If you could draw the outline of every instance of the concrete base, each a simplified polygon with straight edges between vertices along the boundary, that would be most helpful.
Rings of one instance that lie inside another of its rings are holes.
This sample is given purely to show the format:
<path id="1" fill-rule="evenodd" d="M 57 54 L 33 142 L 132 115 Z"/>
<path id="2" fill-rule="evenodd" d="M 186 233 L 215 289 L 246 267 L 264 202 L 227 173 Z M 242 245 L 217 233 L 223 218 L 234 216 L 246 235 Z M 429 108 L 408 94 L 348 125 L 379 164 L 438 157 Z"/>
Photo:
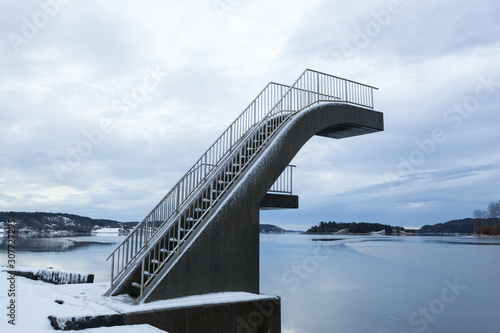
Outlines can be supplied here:
<path id="1" fill-rule="evenodd" d="M 187 297 L 139 305 L 135 306 L 124 304 L 123 307 L 114 304 L 114 313 L 104 314 L 98 316 L 76 317 L 63 318 L 54 316 L 49 317 L 53 327 L 58 330 L 81 330 L 89 328 L 129 325 L 148 324 L 170 333 L 197 333 L 216 332 L 239 333 L 281 333 L 281 305 L 280 298 L 276 296 L 262 295 L 239 292 L 229 292 Z"/>
<path id="2" fill-rule="evenodd" d="M 276 332 L 281 332 L 281 312 L 280 299 L 277 297 L 271 297 L 260 300 L 210 304 L 206 305 L 202 304 L 193 306 L 165 309 L 159 309 L 148 311 L 125 314 L 122 315 L 124 325 L 130 325 L 146 323 L 171 333 L 180 333 L 235 332 L 240 333 L 263 332 L 267 333 Z"/>

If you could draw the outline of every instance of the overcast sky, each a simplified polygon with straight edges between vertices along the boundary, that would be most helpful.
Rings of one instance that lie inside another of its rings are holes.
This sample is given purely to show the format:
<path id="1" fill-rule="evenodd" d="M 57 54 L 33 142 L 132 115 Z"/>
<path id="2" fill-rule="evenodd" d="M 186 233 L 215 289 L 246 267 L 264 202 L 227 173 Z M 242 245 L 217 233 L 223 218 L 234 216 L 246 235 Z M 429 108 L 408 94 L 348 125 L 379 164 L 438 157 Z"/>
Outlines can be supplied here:
<path id="1" fill-rule="evenodd" d="M 415 227 L 471 216 L 474 209 L 487 209 L 488 202 L 500 200 L 500 3 L 493 0 L 465 1 L 437 1 L 387 0 L 379 1 L 273 0 L 95 1 L 51 0 L 30 1 L 2 0 L 0 7 L 0 210 L 59 212 L 126 221 L 140 221 L 243 110 L 269 81 L 291 84 L 307 67 L 376 86 L 375 109 L 384 113 L 385 132 L 338 140 L 313 137 L 294 159 L 294 192 L 301 197 L 299 210 L 261 212 L 261 223 L 272 223 L 288 229 L 305 229 L 322 221 L 363 221 Z"/>

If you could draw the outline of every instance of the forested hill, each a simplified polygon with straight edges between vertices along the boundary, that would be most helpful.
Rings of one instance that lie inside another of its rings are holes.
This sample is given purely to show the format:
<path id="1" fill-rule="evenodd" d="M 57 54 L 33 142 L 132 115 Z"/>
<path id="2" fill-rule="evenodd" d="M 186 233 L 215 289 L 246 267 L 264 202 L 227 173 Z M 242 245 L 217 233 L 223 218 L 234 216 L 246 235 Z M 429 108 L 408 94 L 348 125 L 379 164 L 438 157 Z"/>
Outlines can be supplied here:
<path id="1" fill-rule="evenodd" d="M 0 223 L 15 219 L 17 229 L 29 229 L 40 232 L 60 231 L 64 230 L 74 232 L 89 232 L 96 228 L 115 228 L 130 229 L 138 223 L 136 222 L 121 222 L 113 220 L 103 219 L 94 219 L 87 217 L 72 214 L 60 213 L 32 212 L 0 212 Z"/>
<path id="2" fill-rule="evenodd" d="M 376 232 L 384 230 L 386 234 L 398 233 L 406 230 L 402 227 L 393 227 L 393 226 L 376 223 L 370 223 L 362 222 L 358 223 L 354 222 L 347 223 L 341 222 L 321 222 L 316 226 L 314 226 L 305 232 L 308 233 L 335 233 L 347 229 L 349 233 L 356 234 L 360 234 L 367 233 Z"/>
<path id="3" fill-rule="evenodd" d="M 77 233 L 89 233 L 93 230 L 103 228 L 119 228 L 129 232 L 138 222 L 123 222 L 106 219 L 94 219 L 73 214 L 59 213 L 33 212 L 0 212 L 0 229 L 3 225 L 1 224 L 10 220 L 16 220 L 16 229 L 20 230 L 40 232 L 63 231 L 67 231 Z M 274 225 L 265 224 L 261 224 L 259 229 L 261 233 L 286 233 L 287 231 Z"/>
<path id="4" fill-rule="evenodd" d="M 459 220 L 453 220 L 445 223 L 441 223 L 433 225 L 424 225 L 417 233 L 430 234 L 443 234 L 456 233 L 471 234 L 477 231 L 477 229 L 486 226 L 495 226 L 499 221 L 499 219 L 492 218 L 478 219 L 467 218 Z"/>
<path id="5" fill-rule="evenodd" d="M 284 233 L 288 231 L 274 225 L 266 224 L 261 224 L 260 223 L 259 228 L 260 233 Z"/>

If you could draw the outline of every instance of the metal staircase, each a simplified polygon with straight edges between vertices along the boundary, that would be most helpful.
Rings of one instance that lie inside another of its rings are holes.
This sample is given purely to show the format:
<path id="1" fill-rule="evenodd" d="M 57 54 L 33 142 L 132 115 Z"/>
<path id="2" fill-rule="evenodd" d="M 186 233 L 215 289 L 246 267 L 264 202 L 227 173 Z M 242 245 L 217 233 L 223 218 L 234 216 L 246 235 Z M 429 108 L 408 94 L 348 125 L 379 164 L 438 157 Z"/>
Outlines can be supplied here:
<path id="1" fill-rule="evenodd" d="M 336 102 L 353 104 L 373 109 L 373 93 L 374 87 L 311 70 L 307 70 L 290 86 L 270 82 L 261 92 L 171 190 L 110 255 L 111 263 L 111 286 L 107 294 L 112 295 L 123 293 L 134 294 L 140 302 L 145 291 L 155 283 L 155 277 L 175 263 L 175 258 L 183 249 L 187 248 L 197 229 L 215 209 L 223 196 L 229 194 L 234 183 L 272 138 L 289 119 L 302 110 L 318 103 Z"/>

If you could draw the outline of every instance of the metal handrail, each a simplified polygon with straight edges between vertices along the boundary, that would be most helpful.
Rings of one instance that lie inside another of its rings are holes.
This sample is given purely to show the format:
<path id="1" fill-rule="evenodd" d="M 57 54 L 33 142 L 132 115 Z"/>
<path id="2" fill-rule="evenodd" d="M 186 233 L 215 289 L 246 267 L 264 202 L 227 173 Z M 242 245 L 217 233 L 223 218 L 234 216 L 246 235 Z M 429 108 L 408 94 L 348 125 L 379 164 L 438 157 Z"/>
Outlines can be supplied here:
<path id="1" fill-rule="evenodd" d="M 189 170 L 181 179 L 160 201 L 151 211 L 131 232 L 117 247 L 107 258 L 108 261 L 115 253 L 121 251 L 127 254 L 127 263 L 131 262 L 153 235 L 154 231 L 161 227 L 179 208 L 189 196 L 206 178 L 224 158 L 231 150 L 237 142 L 243 138 L 255 124 L 260 122 L 270 108 L 275 105 L 277 101 L 289 87 L 275 82 L 270 82 L 236 119 Z M 128 245 L 139 233 L 142 239 L 137 239 L 139 245 L 134 248 Z M 119 274 L 126 269 L 127 264 L 124 264 L 122 269 L 117 272 Z"/>
<path id="2" fill-rule="evenodd" d="M 200 185 L 217 176 L 219 171 L 225 164 L 230 162 L 233 149 L 247 142 L 251 133 L 270 121 L 277 116 L 283 116 L 279 125 L 297 112 L 311 105 L 323 102 L 342 102 L 359 105 L 373 109 L 373 93 L 374 87 L 307 69 L 295 82 L 291 87 L 271 82 L 262 91 L 181 179 L 173 188 L 110 255 L 108 259 L 112 258 L 111 287 L 116 279 L 125 271 L 143 249 L 147 247 L 149 240 L 159 231 L 166 232 L 175 221 L 165 224 L 174 214 L 179 214 L 180 207 L 184 206 L 188 199 L 197 189 Z"/>

